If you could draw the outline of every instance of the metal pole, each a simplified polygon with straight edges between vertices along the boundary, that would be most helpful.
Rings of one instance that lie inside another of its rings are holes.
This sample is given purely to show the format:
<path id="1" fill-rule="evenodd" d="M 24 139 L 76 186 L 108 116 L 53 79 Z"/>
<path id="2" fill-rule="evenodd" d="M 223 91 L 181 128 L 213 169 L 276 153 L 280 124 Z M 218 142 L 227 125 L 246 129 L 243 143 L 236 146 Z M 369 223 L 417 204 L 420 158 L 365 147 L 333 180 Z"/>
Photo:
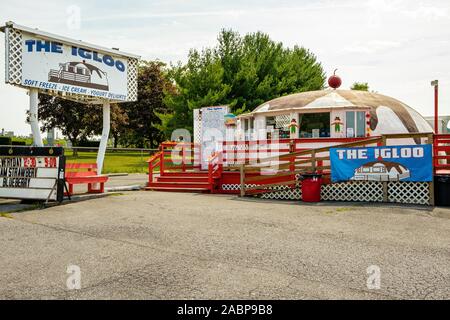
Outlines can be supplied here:
<path id="1" fill-rule="evenodd" d="M 435 113 L 434 124 L 435 134 L 439 134 L 439 121 L 438 102 L 438 80 L 435 80 L 431 82 L 431 84 L 434 88 L 434 105 Z"/>
<path id="2" fill-rule="evenodd" d="M 102 135 L 100 144 L 97 157 L 97 170 L 98 174 L 101 174 L 103 168 L 104 158 L 105 156 L 110 129 L 110 103 L 106 101 L 103 105 L 103 124 Z"/>
<path id="3" fill-rule="evenodd" d="M 30 106 L 29 113 L 30 111 L 29 120 L 30 124 L 33 138 L 33 144 L 38 147 L 43 147 L 43 144 L 40 132 L 38 118 L 38 102 L 39 104 L 38 95 L 38 90 L 36 89 L 30 89 L 29 93 L 30 99 Z"/>
<path id="4" fill-rule="evenodd" d="M 241 185 L 240 192 L 240 197 L 244 197 L 246 192 L 245 189 L 245 164 L 241 164 L 240 167 L 240 187 Z"/>

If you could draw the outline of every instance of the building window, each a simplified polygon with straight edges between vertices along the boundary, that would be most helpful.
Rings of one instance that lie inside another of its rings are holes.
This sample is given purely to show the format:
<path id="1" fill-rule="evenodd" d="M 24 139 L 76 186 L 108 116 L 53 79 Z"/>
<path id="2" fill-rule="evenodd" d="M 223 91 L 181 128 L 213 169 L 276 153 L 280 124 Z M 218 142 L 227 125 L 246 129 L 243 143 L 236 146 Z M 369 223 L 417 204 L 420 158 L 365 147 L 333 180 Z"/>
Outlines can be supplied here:
<path id="1" fill-rule="evenodd" d="M 250 119 L 242 119 L 243 123 L 243 127 L 245 136 L 245 140 L 251 140 L 253 135 L 254 129 L 254 119 L 252 118 L 248 118 Z"/>
<path id="2" fill-rule="evenodd" d="M 346 127 L 347 129 L 346 136 L 350 138 L 351 137 L 365 137 L 366 127 L 365 111 L 347 111 L 346 114 Z"/>
<path id="3" fill-rule="evenodd" d="M 300 138 L 326 137 L 330 137 L 330 113 L 309 113 L 307 114 L 299 114 L 299 134 Z"/>

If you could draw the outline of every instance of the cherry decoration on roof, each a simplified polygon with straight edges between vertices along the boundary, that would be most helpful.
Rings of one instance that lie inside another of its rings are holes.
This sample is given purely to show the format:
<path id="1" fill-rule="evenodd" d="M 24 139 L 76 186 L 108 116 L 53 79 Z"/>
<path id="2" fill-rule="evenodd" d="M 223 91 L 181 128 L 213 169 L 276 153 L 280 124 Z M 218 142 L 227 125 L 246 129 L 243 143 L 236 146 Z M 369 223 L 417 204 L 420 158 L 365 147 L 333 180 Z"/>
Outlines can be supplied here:
<path id="1" fill-rule="evenodd" d="M 337 69 L 336 69 L 331 77 L 329 77 L 328 82 L 329 86 L 335 90 L 341 86 L 342 82 L 341 78 L 338 76 L 336 74 Z"/>

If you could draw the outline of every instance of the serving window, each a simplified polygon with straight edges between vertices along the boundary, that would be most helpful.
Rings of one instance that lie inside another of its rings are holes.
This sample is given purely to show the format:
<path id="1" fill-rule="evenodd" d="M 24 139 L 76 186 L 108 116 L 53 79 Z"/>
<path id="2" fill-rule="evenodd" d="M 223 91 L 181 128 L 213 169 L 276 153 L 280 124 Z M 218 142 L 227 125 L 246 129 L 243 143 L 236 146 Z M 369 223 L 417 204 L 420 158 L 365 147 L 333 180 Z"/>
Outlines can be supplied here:
<path id="1" fill-rule="evenodd" d="M 365 137 L 366 135 L 366 117 L 365 119 L 366 112 L 364 111 L 347 111 L 346 114 L 346 128 L 347 130 L 346 135 L 348 138 L 355 137 Z"/>
<path id="2" fill-rule="evenodd" d="M 330 137 L 330 112 L 324 113 L 313 113 L 299 114 L 299 138 L 309 138 Z"/>

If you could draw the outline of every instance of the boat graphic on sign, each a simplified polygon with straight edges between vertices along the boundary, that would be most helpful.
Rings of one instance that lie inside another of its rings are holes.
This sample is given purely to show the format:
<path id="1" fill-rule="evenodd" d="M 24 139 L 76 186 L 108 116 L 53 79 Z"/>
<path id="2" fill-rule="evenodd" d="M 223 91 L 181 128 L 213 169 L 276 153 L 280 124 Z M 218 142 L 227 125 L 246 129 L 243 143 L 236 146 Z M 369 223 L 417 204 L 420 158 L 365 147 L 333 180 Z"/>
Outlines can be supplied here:
<path id="1" fill-rule="evenodd" d="M 58 70 L 51 69 L 49 73 L 49 82 L 58 83 L 63 83 L 65 84 L 95 89 L 109 91 L 109 87 L 107 73 L 96 67 L 83 61 L 84 62 L 73 62 L 61 63 Z"/>

